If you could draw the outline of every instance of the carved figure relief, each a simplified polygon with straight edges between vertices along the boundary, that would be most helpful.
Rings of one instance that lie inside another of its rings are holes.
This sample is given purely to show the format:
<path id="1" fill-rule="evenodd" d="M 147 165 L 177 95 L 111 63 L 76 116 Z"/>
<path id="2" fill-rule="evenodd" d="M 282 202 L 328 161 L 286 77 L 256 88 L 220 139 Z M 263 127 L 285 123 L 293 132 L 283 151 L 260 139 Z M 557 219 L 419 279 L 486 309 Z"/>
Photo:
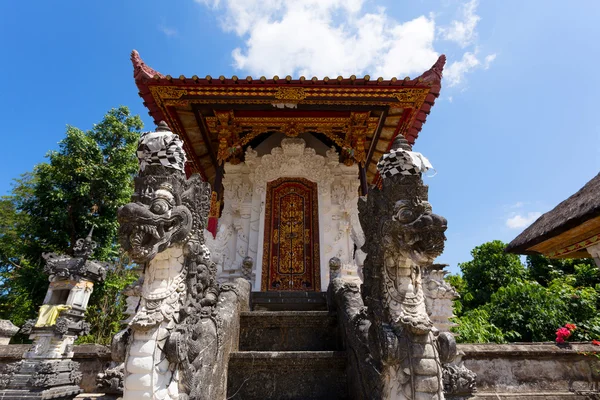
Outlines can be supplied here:
<path id="1" fill-rule="evenodd" d="M 427 187 L 423 185 L 421 174 L 431 165 L 420 154 L 412 152 L 404 137 L 398 137 L 390 150 L 377 165 L 384 181 L 381 189 L 374 188 L 359 203 L 360 219 L 366 241 L 362 248 L 367 254 L 363 267 L 364 281 L 361 292 L 356 284 L 334 279 L 330 288 L 344 326 L 349 346 L 357 354 L 351 369 L 355 375 L 350 377 L 360 398 L 412 400 L 427 398 L 443 399 L 442 365 L 451 361 L 457 352 L 454 339 L 450 333 L 440 333 L 433 325 L 427 311 L 421 275 L 443 251 L 447 220 L 433 213 L 427 198 Z"/>
<path id="2" fill-rule="evenodd" d="M 324 156 L 317 154 L 315 150 L 307 147 L 303 138 L 289 138 L 282 139 L 281 146 L 273 148 L 269 154 L 259 157 L 257 152 L 251 148 L 246 149 L 245 162 L 237 165 L 225 163 L 224 188 L 224 205 L 216 240 L 206 240 L 218 266 L 218 278 L 224 282 L 242 275 L 242 265 L 244 257 L 250 257 L 255 260 L 253 272 L 255 276 L 253 290 L 264 290 L 263 275 L 265 262 L 264 255 L 266 219 L 267 185 L 280 178 L 303 178 L 317 185 L 318 221 L 320 233 L 317 241 L 319 248 L 319 262 L 315 266 L 320 273 L 321 290 L 325 290 L 328 283 L 327 261 L 332 257 L 339 257 L 342 263 L 342 275 L 359 279 L 355 247 L 360 248 L 364 242 L 364 235 L 358 219 L 358 169 L 356 165 L 347 166 L 339 162 L 339 155 L 334 148 L 328 150 Z"/>
<path id="3" fill-rule="evenodd" d="M 141 287 L 139 305 L 126 330 L 116 335 L 113 341 L 113 357 L 124 362 L 124 399 L 152 398 L 157 399 L 193 399 L 206 398 L 199 390 L 209 378 L 203 365 L 209 366 L 213 363 L 218 343 L 218 322 L 213 312 L 219 292 L 216 283 L 216 268 L 205 245 L 203 234 L 210 206 L 210 186 L 196 175 L 187 180 L 183 171 L 185 156 L 180 138 L 170 132 L 166 124 L 161 123 L 156 131 L 141 136 L 138 152 L 140 172 L 135 181 L 135 193 L 132 202 L 120 208 L 118 217 L 120 225 L 119 238 L 122 246 L 137 263 L 144 266 L 143 276 L 140 280 Z M 205 355 L 200 357 L 201 347 L 207 347 Z"/>

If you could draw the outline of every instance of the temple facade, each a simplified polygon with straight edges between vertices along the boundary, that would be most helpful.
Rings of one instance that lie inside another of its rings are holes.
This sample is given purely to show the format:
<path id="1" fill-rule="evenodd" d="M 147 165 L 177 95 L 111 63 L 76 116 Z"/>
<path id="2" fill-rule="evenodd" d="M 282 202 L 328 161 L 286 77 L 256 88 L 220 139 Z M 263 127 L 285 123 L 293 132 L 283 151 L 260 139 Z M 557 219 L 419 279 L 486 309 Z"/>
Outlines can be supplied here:
<path id="1" fill-rule="evenodd" d="M 382 185 L 376 164 L 398 135 L 404 136 L 410 145 L 414 143 L 440 91 L 444 55 L 429 70 L 417 78 L 383 80 L 366 77 L 284 78 L 193 77 L 163 75 L 146 65 L 135 50 L 132 54 L 135 81 L 145 105 L 156 123 L 163 121 L 183 140 L 188 159 L 185 168 L 188 175 L 198 173 L 211 184 L 211 208 L 205 238 L 213 260 L 217 265 L 217 280 L 225 282 L 241 277 L 250 281 L 253 291 L 326 291 L 330 280 L 329 267 L 331 261 L 341 264 L 341 275 L 350 280 L 361 279 L 361 269 L 365 254 L 362 250 L 364 235 L 359 222 L 357 204 L 359 196 L 367 194 L 371 185 Z"/>

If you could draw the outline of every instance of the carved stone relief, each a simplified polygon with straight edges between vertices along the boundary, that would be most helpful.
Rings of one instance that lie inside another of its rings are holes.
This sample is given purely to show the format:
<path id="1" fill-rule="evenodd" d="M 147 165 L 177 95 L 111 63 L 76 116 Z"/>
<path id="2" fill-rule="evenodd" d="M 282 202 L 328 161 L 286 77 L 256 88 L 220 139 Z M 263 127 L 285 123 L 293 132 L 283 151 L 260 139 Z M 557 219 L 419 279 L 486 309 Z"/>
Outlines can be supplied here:
<path id="1" fill-rule="evenodd" d="M 265 212 L 264 208 L 267 182 L 284 177 L 301 177 L 317 183 L 319 209 L 321 290 L 326 290 L 329 280 L 328 260 L 333 257 L 338 257 L 342 262 L 342 276 L 360 280 L 356 256 L 364 241 L 364 235 L 358 219 L 358 211 L 357 207 L 359 182 L 357 165 L 349 166 L 339 163 L 339 156 L 334 148 L 327 151 L 325 156 L 317 154 L 314 149 L 306 147 L 305 140 L 298 138 L 284 138 L 281 142 L 281 146 L 273 148 L 270 154 L 259 157 L 257 152 L 251 148 L 246 149 L 245 162 L 235 165 L 226 162 L 223 182 L 224 190 L 224 206 L 216 239 L 207 238 L 207 244 L 218 267 L 218 281 L 225 282 L 243 276 L 242 266 L 245 256 L 254 259 L 252 290 L 260 290 L 260 278 L 262 271 L 262 247 Z"/>

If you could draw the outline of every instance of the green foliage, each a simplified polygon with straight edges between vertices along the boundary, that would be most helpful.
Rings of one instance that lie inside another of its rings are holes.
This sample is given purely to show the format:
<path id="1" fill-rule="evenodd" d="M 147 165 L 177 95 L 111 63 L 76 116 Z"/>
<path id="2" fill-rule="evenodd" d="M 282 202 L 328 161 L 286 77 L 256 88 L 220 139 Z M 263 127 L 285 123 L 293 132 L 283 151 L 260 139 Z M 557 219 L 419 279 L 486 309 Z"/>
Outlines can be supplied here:
<path id="1" fill-rule="evenodd" d="M 117 256 L 116 235 L 118 227 L 116 215 L 119 206 L 129 201 L 132 193 L 131 179 L 137 170 L 137 162 L 135 152 L 139 133 L 143 126 L 139 116 L 130 116 L 127 107 L 109 110 L 102 122 L 86 132 L 68 125 L 66 136 L 59 144 L 59 150 L 48 153 L 49 162 L 38 164 L 33 171 L 34 179 L 30 189 L 31 195 L 25 197 L 15 196 L 17 208 L 29 215 L 29 233 L 44 251 L 70 251 L 79 237 L 85 237 L 90 228 L 94 225 L 94 240 L 99 244 L 93 256 L 101 260 L 109 260 Z"/>
<path id="2" fill-rule="evenodd" d="M 33 171 L 16 180 L 11 193 L 0 200 L 0 318 L 9 319 L 17 325 L 22 325 L 26 319 L 34 318 L 46 292 L 48 285 L 47 277 L 43 272 L 44 262 L 42 252 L 71 253 L 77 239 L 86 236 L 90 228 L 94 227 L 94 240 L 99 244 L 92 257 L 101 260 L 119 263 L 118 245 L 116 240 L 118 227 L 116 216 L 118 207 L 129 201 L 133 190 L 132 179 L 138 168 L 135 153 L 138 138 L 143 125 L 139 116 L 131 116 L 126 106 L 109 110 L 100 123 L 87 132 L 68 125 L 65 138 L 59 142 L 59 149 L 48 153 L 48 162 L 37 164 Z M 108 287 L 112 285 L 123 286 L 131 280 L 128 274 L 115 267 L 120 272 L 111 272 L 106 283 L 97 285 L 89 307 L 93 309 L 108 298 L 118 301 Z M 96 332 L 105 332 L 105 327 L 96 326 Z M 106 320 L 98 319 L 98 323 L 106 324 Z M 117 314 L 108 313 L 111 319 Z"/>
<path id="3" fill-rule="evenodd" d="M 493 295 L 488 307 L 492 311 L 490 321 L 505 330 L 511 330 L 517 332 L 519 341 L 554 341 L 556 329 L 567 323 L 578 323 L 594 316 L 595 311 L 596 293 L 593 288 L 576 289 L 563 281 L 554 281 L 548 289 L 534 281 L 524 281 L 501 288 Z"/>
<path id="4" fill-rule="evenodd" d="M 507 332 L 502 330 L 494 324 L 490 322 L 490 315 L 485 307 L 481 307 L 467 312 L 463 315 L 454 319 L 454 322 L 459 325 L 452 330 L 457 334 L 457 341 L 460 343 L 486 343 L 491 342 L 500 343 L 504 343 L 516 336 L 514 332 Z"/>
<path id="5" fill-rule="evenodd" d="M 498 240 L 476 247 L 472 253 L 474 260 L 460 264 L 463 274 L 462 278 L 456 275 L 448 277 L 449 282 L 455 286 L 461 296 L 455 303 L 456 322 L 460 325 L 454 328 L 460 342 L 554 341 L 557 329 L 568 323 L 575 324 L 578 328 L 573 332 L 572 340 L 588 340 L 600 338 L 600 317 L 597 317 L 600 297 L 600 274 L 593 260 L 589 259 L 580 260 L 551 260 L 541 256 L 528 256 L 525 269 L 517 256 L 504 253 L 504 244 Z"/>
<path id="6" fill-rule="evenodd" d="M 93 293 L 86 314 L 86 320 L 91 326 L 91 330 L 90 334 L 78 338 L 77 343 L 94 343 L 108 345 L 113 335 L 122 329 L 120 321 L 126 318 L 124 312 L 126 308 L 125 298 L 122 294 L 125 287 L 135 281 L 138 275 L 130 268 L 129 268 L 121 262 L 114 265 L 108 270 L 106 280 Z M 120 260 L 127 260 L 124 256 Z"/>
<path id="7" fill-rule="evenodd" d="M 463 310 L 462 299 L 468 294 L 466 291 L 466 285 L 464 280 L 461 275 L 457 274 L 450 274 L 444 278 L 451 286 L 455 288 L 460 297 L 453 301 L 453 308 L 455 316 L 460 316 L 463 314 Z"/>
<path id="8" fill-rule="evenodd" d="M 544 286 L 548 286 L 551 281 L 565 275 L 576 274 L 587 274 L 587 277 L 581 276 L 582 283 L 587 286 L 593 286 L 600 283 L 600 276 L 598 273 L 598 269 L 593 259 L 549 259 L 541 255 L 528 255 L 526 259 L 527 274 L 529 279 L 537 281 Z"/>
<path id="9" fill-rule="evenodd" d="M 518 256 L 513 254 L 509 254 L 504 252 L 506 244 L 497 240 L 496 241 L 488 242 L 474 248 L 471 253 L 473 260 L 459 264 L 462 272 L 465 283 L 465 295 L 463 298 L 463 304 L 466 310 L 473 309 L 490 301 L 492 295 L 500 288 L 509 284 L 521 280 L 525 275 L 525 269 Z"/>

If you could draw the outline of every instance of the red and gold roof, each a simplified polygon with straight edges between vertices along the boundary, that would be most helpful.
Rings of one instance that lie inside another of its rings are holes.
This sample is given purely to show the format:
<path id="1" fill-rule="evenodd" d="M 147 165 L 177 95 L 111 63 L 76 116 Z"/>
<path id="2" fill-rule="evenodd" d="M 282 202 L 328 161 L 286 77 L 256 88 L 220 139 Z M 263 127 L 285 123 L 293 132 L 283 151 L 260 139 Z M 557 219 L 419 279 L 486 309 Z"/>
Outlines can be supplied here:
<path id="1" fill-rule="evenodd" d="M 441 56 L 431 69 L 415 79 L 377 79 L 350 77 L 299 79 L 273 77 L 269 79 L 262 77 L 258 79 L 232 77 L 206 78 L 163 75 L 147 66 L 134 49 L 132 56 L 135 81 L 145 105 L 156 123 L 164 120 L 184 141 L 191 172 L 199 172 L 212 184 L 219 165 L 226 161 L 240 162 L 247 146 L 255 147 L 275 131 L 292 137 L 304 133 L 312 134 L 329 146 L 335 146 L 341 154 L 341 161 L 350 164 L 356 162 L 366 168 L 368 182 L 373 183 L 378 179 L 376 164 L 383 153 L 387 151 L 396 135 L 403 134 L 410 143 L 414 143 L 440 91 L 445 55 Z"/>

